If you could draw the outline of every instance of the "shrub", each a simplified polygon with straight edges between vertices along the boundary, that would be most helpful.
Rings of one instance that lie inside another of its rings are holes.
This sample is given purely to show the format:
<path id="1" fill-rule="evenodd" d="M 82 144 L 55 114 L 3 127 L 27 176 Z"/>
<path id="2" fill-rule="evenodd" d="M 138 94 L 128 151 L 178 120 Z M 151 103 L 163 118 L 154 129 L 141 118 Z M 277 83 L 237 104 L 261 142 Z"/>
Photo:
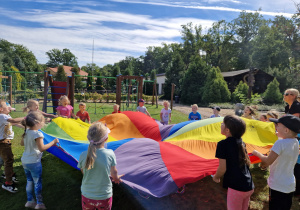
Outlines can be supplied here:
<path id="1" fill-rule="evenodd" d="M 268 84 L 266 91 L 263 94 L 263 99 L 264 103 L 269 104 L 277 104 L 282 102 L 282 99 L 283 97 L 280 91 L 279 86 L 279 82 L 278 82 L 275 77 L 274 80 Z"/>

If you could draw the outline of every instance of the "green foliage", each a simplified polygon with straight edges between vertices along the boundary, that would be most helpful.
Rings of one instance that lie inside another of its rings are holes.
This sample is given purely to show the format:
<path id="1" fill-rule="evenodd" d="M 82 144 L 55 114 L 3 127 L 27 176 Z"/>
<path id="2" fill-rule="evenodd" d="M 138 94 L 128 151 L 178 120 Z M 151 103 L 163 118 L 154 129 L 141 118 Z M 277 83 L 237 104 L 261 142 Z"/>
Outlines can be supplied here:
<path id="1" fill-rule="evenodd" d="M 181 100 L 183 103 L 190 104 L 201 103 L 202 95 L 204 90 L 203 88 L 205 84 L 205 81 L 207 77 L 207 72 L 209 71 L 210 67 L 206 65 L 204 61 L 199 57 L 201 56 L 195 56 L 190 64 L 188 69 L 183 78 L 181 86 Z"/>
<path id="2" fill-rule="evenodd" d="M 11 65 L 11 70 L 16 72 L 17 73 L 13 74 L 13 82 L 14 80 L 13 89 L 16 90 L 21 90 L 23 79 L 20 73 L 18 73 L 19 71 L 16 67 L 12 66 Z"/>
<path id="3" fill-rule="evenodd" d="M 73 67 L 78 66 L 77 59 L 77 57 L 68 49 L 66 49 L 66 48 L 61 51 L 61 50 L 55 48 L 55 49 L 50 50 L 45 54 L 48 56 L 49 60 L 47 63 L 47 66 L 50 67 L 56 67 L 59 65 L 71 66 Z"/>
<path id="4" fill-rule="evenodd" d="M 75 89 L 81 89 L 83 88 L 82 77 L 75 77 Z M 80 70 L 79 67 L 75 66 L 77 67 L 74 67 L 71 69 L 72 73 L 73 71 L 75 75 L 79 75 Z"/>
<path id="5" fill-rule="evenodd" d="M 227 102 L 231 99 L 231 95 L 226 82 L 221 74 L 220 69 L 214 67 L 209 70 L 206 80 L 202 97 L 202 101 L 206 103 L 219 102 Z"/>
<path id="6" fill-rule="evenodd" d="M 103 83 L 102 78 L 98 77 L 97 76 L 96 85 L 96 90 L 103 90 L 104 88 L 103 87 Z M 101 76 L 100 72 L 98 75 L 99 76 Z"/>
<path id="7" fill-rule="evenodd" d="M 66 74 L 62 65 L 59 65 L 58 68 L 57 72 L 55 76 L 55 80 L 58 81 L 66 81 L 67 79 L 67 78 Z"/>
<path id="8" fill-rule="evenodd" d="M 251 98 L 249 99 L 246 97 L 248 96 L 241 93 L 237 93 L 237 95 L 239 98 L 241 103 L 247 105 L 256 105 L 262 102 L 262 98 L 260 94 L 256 93 L 255 94 L 251 94 Z"/>
<path id="9" fill-rule="evenodd" d="M 269 83 L 266 90 L 263 94 L 263 101 L 267 104 L 277 104 L 282 102 L 283 98 L 283 97 L 280 91 L 279 86 L 279 82 L 275 79 L 271 82 Z"/>
<path id="10" fill-rule="evenodd" d="M 242 81 L 240 81 L 238 85 L 237 84 L 236 88 L 232 94 L 232 101 L 236 103 L 239 102 L 241 102 L 241 98 L 247 98 L 248 91 L 249 87 L 247 84 Z"/>

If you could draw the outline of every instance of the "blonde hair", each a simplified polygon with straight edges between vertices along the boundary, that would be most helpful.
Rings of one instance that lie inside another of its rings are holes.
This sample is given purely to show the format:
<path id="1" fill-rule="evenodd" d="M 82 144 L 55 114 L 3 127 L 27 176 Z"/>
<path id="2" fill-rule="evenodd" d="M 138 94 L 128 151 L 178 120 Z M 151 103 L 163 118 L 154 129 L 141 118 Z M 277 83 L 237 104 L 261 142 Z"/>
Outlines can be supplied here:
<path id="1" fill-rule="evenodd" d="M 23 121 L 21 122 L 24 127 L 24 132 L 22 136 L 23 140 L 24 138 L 26 133 L 27 127 L 32 127 L 39 123 L 41 123 L 45 121 L 45 119 L 43 115 L 39 112 L 38 111 L 34 111 L 30 113 L 29 113 Z"/>
<path id="2" fill-rule="evenodd" d="M 190 106 L 193 107 L 191 108 L 196 107 L 198 110 L 198 105 L 196 104 L 194 104 Z"/>
<path id="3" fill-rule="evenodd" d="M 90 126 L 87 137 L 89 141 L 97 142 L 101 140 L 107 133 L 107 128 L 103 123 L 99 122 L 96 123 Z M 93 168 L 95 160 L 97 156 L 96 153 L 97 145 L 90 143 L 88 148 L 87 157 L 85 163 L 85 169 L 87 169 L 88 170 Z"/>
<path id="4" fill-rule="evenodd" d="M 62 95 L 59 99 L 59 102 L 58 102 L 61 107 L 62 105 L 61 101 L 62 103 L 62 100 L 67 99 L 68 103 L 69 104 L 70 104 L 70 100 L 69 99 L 66 95 Z"/>
<path id="5" fill-rule="evenodd" d="M 299 95 L 299 91 L 297 89 L 291 88 L 284 91 L 286 92 L 284 93 L 288 92 L 292 93 L 295 97 L 295 102 L 296 100 L 300 102 Z"/>
<path id="6" fill-rule="evenodd" d="M 279 115 L 279 113 L 275 110 L 273 109 L 269 111 L 268 110 L 267 115 L 268 115 L 272 118 L 278 119 Z"/>
<path id="7" fill-rule="evenodd" d="M 79 104 L 79 108 L 81 106 L 86 106 L 86 104 L 82 102 L 80 102 Z"/>
<path id="8" fill-rule="evenodd" d="M 118 104 L 114 104 L 113 107 L 117 107 L 119 110 L 119 105 Z"/>
<path id="9" fill-rule="evenodd" d="M 28 99 L 27 106 L 23 108 L 23 112 L 29 112 L 30 111 L 30 107 L 32 107 L 32 106 L 37 104 L 38 102 L 32 99 L 30 99 L 29 101 Z"/>
<path id="10" fill-rule="evenodd" d="M 168 108 L 170 104 L 169 101 L 165 100 L 164 99 L 163 104 L 167 103 L 168 104 Z"/>

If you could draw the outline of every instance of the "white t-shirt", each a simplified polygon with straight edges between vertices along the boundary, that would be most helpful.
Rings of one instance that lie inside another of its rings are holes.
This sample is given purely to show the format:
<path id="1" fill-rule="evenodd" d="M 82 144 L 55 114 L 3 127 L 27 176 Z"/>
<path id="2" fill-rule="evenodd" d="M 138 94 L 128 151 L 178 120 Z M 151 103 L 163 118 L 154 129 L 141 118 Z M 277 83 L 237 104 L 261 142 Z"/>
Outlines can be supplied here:
<path id="1" fill-rule="evenodd" d="M 162 115 L 162 121 L 164 122 L 168 122 L 169 120 L 169 114 L 171 113 L 171 109 L 166 110 L 164 107 L 161 111 Z"/>
<path id="2" fill-rule="evenodd" d="M 144 106 L 140 107 L 139 105 L 136 110 L 145 114 L 146 114 L 147 108 Z"/>
<path id="3" fill-rule="evenodd" d="M 36 163 L 41 161 L 42 155 L 43 153 L 39 151 L 35 140 L 40 137 L 44 138 L 42 132 L 34 130 L 31 130 L 27 129 L 26 132 L 24 139 L 24 143 L 25 149 L 21 159 L 22 163 L 25 164 Z"/>
<path id="4" fill-rule="evenodd" d="M 0 140 L 5 139 L 13 139 L 14 137 L 14 132 L 13 132 L 11 124 L 10 124 L 7 120 L 11 118 L 11 116 L 6 114 L 0 114 Z M 8 131 L 8 133 L 5 133 L 5 129 L 8 125 L 9 126 Z"/>
<path id="5" fill-rule="evenodd" d="M 276 141 L 271 150 L 279 155 L 275 161 L 271 164 L 270 169 L 270 175 L 268 179 L 268 184 L 271 189 L 281 192 L 285 193 L 289 193 L 295 191 L 295 186 L 294 167 L 297 161 L 299 153 L 299 144 L 296 138 L 291 139 L 281 139 Z"/>

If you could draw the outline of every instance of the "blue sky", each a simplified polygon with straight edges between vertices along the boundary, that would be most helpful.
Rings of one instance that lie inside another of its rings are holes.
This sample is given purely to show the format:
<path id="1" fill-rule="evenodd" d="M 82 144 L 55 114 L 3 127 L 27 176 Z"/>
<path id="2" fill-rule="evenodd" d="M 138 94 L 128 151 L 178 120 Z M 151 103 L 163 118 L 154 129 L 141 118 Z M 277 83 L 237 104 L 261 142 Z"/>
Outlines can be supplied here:
<path id="1" fill-rule="evenodd" d="M 230 21 L 237 17 L 242 10 L 253 12 L 261 8 L 261 14 L 266 18 L 272 18 L 276 15 L 282 15 L 289 18 L 296 12 L 295 2 L 300 0 L 180 0 L 173 1 L 169 0 L 103 0 L 99 1 L 59 0 L 0 0 L 0 38 L 5 39 L 12 43 L 21 44 L 25 46 L 34 53 L 40 63 L 46 63 L 48 59 L 45 53 L 54 48 L 62 49 L 67 48 L 78 58 L 78 64 L 82 66 L 92 62 L 101 67 L 107 64 L 112 64 L 121 60 L 128 56 L 137 57 L 144 54 L 148 46 L 161 46 L 161 43 L 181 42 L 180 34 L 181 25 L 189 23 L 200 25 L 206 30 L 215 22 L 222 20 Z M 94 39 L 94 57 L 92 53 Z"/>

